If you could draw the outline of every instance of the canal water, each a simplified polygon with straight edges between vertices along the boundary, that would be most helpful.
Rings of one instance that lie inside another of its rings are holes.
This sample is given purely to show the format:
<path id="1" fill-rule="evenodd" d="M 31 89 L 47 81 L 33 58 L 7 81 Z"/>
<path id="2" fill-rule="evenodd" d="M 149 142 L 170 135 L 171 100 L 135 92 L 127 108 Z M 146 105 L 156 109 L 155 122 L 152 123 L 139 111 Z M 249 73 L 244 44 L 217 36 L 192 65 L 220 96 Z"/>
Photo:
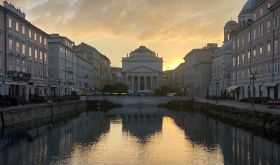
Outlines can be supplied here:
<path id="1" fill-rule="evenodd" d="M 2 137 L 0 141 L 0 165 L 24 164 L 29 165 L 39 165 L 44 164 L 61 165 L 65 164 L 76 165 L 90 165 L 94 164 L 99 165 L 174 165 L 221 165 L 223 164 L 236 165 L 250 164 L 255 165 L 280 165 L 280 146 L 278 141 L 271 138 L 265 138 L 247 131 L 224 124 L 218 121 L 197 113 L 187 112 L 179 112 L 156 108 L 137 108 L 130 107 L 126 108 L 113 109 L 106 112 L 85 112 L 74 118 L 52 124 L 47 125 L 20 133 Z"/>

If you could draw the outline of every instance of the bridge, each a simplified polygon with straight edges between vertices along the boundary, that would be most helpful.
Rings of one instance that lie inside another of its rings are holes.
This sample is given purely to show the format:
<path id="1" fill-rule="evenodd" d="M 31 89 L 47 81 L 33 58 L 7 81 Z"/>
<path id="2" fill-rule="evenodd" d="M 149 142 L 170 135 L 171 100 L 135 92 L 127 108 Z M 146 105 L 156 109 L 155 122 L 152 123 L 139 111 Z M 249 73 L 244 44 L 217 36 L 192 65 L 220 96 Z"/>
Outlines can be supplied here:
<path id="1" fill-rule="evenodd" d="M 161 104 L 165 104 L 172 101 L 183 101 L 190 100 L 190 98 L 189 97 L 181 96 L 168 97 L 168 96 L 159 97 L 153 96 L 82 96 L 79 98 L 83 101 L 99 101 L 106 100 L 115 104 L 119 104 L 125 106 L 156 106 Z"/>

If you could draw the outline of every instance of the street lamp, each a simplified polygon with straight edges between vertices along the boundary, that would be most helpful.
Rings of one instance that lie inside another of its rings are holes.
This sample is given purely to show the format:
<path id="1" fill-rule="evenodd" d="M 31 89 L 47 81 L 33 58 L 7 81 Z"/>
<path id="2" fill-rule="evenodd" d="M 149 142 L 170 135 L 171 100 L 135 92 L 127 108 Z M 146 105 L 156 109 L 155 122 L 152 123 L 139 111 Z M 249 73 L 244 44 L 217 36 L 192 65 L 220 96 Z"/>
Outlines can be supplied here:
<path id="1" fill-rule="evenodd" d="M 253 72 L 252 70 L 250 77 L 250 78 L 252 82 L 253 95 L 252 100 L 252 107 L 256 106 L 255 105 L 255 83 L 257 72 L 255 71 Z"/>

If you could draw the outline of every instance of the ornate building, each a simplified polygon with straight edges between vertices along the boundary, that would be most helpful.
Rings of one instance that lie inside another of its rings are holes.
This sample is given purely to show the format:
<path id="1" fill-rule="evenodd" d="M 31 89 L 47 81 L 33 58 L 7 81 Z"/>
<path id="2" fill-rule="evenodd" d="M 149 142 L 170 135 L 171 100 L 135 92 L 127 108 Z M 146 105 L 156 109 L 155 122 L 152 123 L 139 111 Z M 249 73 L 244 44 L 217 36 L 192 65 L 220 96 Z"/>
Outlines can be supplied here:
<path id="1" fill-rule="evenodd" d="M 217 97 L 225 96 L 226 92 L 226 89 L 230 87 L 231 85 L 231 79 L 232 49 L 233 43 L 231 39 L 230 38 L 230 34 L 236 29 L 238 25 L 236 21 L 230 20 L 232 21 L 227 22 L 224 28 L 224 42 L 217 56 L 214 57 L 212 67 L 212 79 L 209 92 L 210 92 L 210 96 L 219 96 Z"/>
<path id="2" fill-rule="evenodd" d="M 0 87 L 0 95 L 4 95 L 8 96 L 21 98 L 28 102 L 32 95 L 40 96 L 47 95 L 48 81 L 48 34 L 26 20 L 24 13 L 18 9 L 12 4 L 4 0 L 4 6 L 0 6 L 0 78 L 1 82 Z"/>
<path id="3" fill-rule="evenodd" d="M 280 79 L 279 64 L 280 60 L 279 45 L 279 40 L 280 30 L 279 26 L 280 16 L 280 0 L 248 0 L 239 15 L 239 26 L 232 35 L 233 45 L 232 70 L 232 85 L 235 87 L 230 89 L 236 99 L 239 99 L 255 97 L 262 97 L 279 98 L 279 85 Z"/>
<path id="4" fill-rule="evenodd" d="M 163 59 L 158 57 L 155 52 L 152 51 L 144 46 L 140 46 L 139 48 L 133 51 L 126 57 L 122 59 L 122 69 L 124 78 L 124 82 L 128 85 L 130 90 L 135 91 L 140 91 L 149 90 L 153 91 L 157 89 L 161 86 L 162 70 Z"/>

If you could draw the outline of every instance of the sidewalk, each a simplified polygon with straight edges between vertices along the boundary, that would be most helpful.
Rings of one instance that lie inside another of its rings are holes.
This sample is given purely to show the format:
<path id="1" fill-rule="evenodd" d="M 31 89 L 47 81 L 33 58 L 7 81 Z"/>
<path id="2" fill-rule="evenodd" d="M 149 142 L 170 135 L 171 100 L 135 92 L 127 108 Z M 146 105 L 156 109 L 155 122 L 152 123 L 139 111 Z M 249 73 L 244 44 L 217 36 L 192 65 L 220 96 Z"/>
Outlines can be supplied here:
<path id="1" fill-rule="evenodd" d="M 195 101 L 206 103 L 214 104 L 217 105 L 221 105 L 225 106 L 232 107 L 240 109 L 244 109 L 254 111 L 264 112 L 273 114 L 278 115 L 280 115 L 280 108 L 279 106 L 275 106 L 275 108 L 269 108 L 269 105 L 265 105 L 255 104 L 254 109 L 250 103 L 245 103 L 237 101 L 227 100 L 219 100 L 217 104 L 216 101 L 217 100 L 209 100 L 201 98 L 196 98 Z"/>

